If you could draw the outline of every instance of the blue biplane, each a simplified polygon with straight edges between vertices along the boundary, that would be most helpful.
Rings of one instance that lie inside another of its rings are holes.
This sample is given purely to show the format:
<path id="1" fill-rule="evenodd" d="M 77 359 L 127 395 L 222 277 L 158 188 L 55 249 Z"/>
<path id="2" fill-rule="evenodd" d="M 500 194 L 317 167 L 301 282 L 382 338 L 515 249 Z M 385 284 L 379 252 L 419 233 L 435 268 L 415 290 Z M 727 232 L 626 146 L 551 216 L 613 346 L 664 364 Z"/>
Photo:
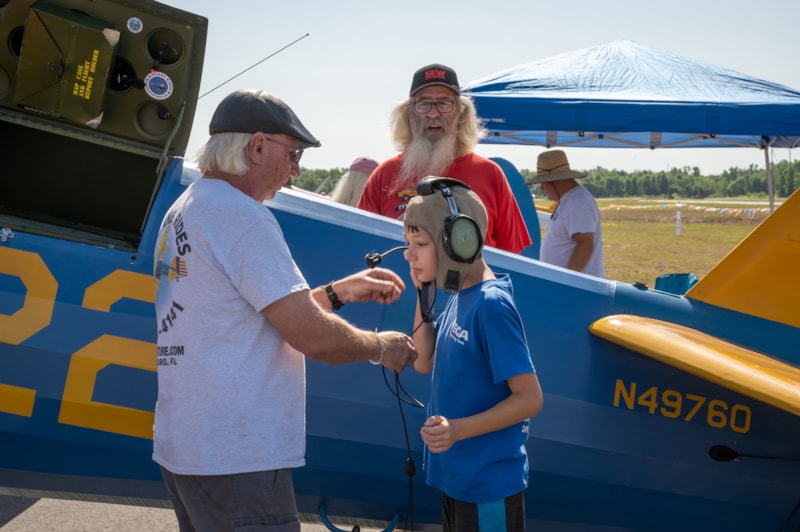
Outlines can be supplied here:
<path id="1" fill-rule="evenodd" d="M 157 228 L 166 209 L 196 175 L 183 162 L 198 95 L 207 28 L 205 18 L 147 0 L 8 0 L 0 8 L 0 147 L 0 493 L 164 506 L 170 505 L 158 468 L 151 459 L 157 359 L 153 285 L 153 261 Z M 564 531 L 702 530 L 707 531 L 797 530 L 800 518 L 800 294 L 796 273 L 800 260 L 800 196 L 796 193 L 684 295 L 593 277 L 542 264 L 533 257 L 486 249 L 493 270 L 510 273 L 545 396 L 545 408 L 532 422 L 528 445 L 531 467 L 525 510 L 533 530 Z M 299 508 L 305 521 L 438 530 L 440 497 L 406 466 L 421 468 L 422 444 L 417 432 L 427 413 L 407 397 L 426 403 L 430 378 L 408 370 L 396 377 L 368 364 L 332 367 L 308 361 L 307 465 L 294 471 Z M 401 223 L 289 188 L 266 204 L 277 215 L 296 261 L 313 286 L 364 267 L 365 254 L 382 253 L 403 244 Z M 411 331 L 415 294 L 409 290 L 396 305 L 348 305 L 341 314 L 361 327 Z M 407 267 L 398 254 L 391 254 L 381 264 L 407 277 Z M 530 216 L 532 234 L 540 230 Z"/>

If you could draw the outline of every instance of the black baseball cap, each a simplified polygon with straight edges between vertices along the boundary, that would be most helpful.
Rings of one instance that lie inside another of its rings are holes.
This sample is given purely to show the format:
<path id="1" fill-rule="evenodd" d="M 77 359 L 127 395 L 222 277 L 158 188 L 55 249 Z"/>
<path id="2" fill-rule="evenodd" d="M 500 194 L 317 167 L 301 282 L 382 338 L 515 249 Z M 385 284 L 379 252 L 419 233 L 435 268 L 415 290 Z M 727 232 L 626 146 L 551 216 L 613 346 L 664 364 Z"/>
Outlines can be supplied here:
<path id="1" fill-rule="evenodd" d="M 413 96 L 414 93 L 423 88 L 432 85 L 441 85 L 447 87 L 456 92 L 459 96 L 461 93 L 456 73 L 452 68 L 439 64 L 432 64 L 421 68 L 416 71 L 413 77 L 409 96 Z"/>
<path id="2" fill-rule="evenodd" d="M 300 141 L 304 147 L 321 147 L 321 142 L 312 135 L 288 105 L 278 98 L 260 90 L 252 89 L 243 89 L 230 94 L 222 100 L 213 114 L 209 127 L 209 135 L 226 132 L 285 134 L 293 137 Z"/>

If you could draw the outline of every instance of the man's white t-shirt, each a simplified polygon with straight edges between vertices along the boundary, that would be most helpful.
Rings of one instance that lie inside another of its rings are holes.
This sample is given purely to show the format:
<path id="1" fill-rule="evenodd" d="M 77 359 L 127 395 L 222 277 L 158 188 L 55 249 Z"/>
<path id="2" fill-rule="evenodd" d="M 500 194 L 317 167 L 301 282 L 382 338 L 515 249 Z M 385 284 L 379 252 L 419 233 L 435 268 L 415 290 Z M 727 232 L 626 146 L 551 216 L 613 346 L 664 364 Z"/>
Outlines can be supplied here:
<path id="1" fill-rule="evenodd" d="M 214 475 L 299 467 L 305 464 L 305 357 L 286 343 L 261 311 L 268 305 L 296 291 L 309 289 L 290 253 L 276 218 L 267 208 L 221 179 L 203 178 L 192 184 L 167 212 L 159 232 L 154 271 L 157 287 L 156 309 L 158 328 L 158 400 L 155 412 L 153 460 L 175 474 Z"/>
<path id="2" fill-rule="evenodd" d="M 605 277 L 602 243 L 601 222 L 600 213 L 595 200 L 589 191 L 580 184 L 569 190 L 562 196 L 550 221 L 540 248 L 540 260 L 565 268 L 575 247 L 575 243 L 572 239 L 572 235 L 579 233 L 594 233 L 594 251 L 582 272 L 587 274 L 599 277 Z"/>

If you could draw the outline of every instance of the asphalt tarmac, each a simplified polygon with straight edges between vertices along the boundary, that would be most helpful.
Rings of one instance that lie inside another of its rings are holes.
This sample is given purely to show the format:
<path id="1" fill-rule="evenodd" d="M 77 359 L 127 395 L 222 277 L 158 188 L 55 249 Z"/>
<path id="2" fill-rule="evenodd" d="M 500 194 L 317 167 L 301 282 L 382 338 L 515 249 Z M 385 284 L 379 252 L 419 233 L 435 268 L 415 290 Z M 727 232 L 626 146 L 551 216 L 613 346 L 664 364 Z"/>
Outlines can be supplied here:
<path id="1" fill-rule="evenodd" d="M 5 532 L 178 532 L 178 525 L 172 509 L 147 508 L 136 506 L 50 499 L 41 499 L 7 496 L 0 496 L 0 531 Z M 301 528 L 302 532 L 325 532 L 330 530 L 321 524 L 303 524 Z M 352 527 L 341 525 L 340 529 L 350 531 Z M 366 532 L 377 529 L 361 527 L 362 532 Z"/>

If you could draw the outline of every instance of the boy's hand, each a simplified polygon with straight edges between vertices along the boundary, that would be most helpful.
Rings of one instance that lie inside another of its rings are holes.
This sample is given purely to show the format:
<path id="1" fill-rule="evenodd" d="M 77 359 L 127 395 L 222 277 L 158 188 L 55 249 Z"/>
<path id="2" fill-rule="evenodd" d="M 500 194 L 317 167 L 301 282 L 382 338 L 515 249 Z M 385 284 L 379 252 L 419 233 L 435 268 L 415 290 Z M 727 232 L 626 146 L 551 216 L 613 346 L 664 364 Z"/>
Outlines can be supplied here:
<path id="1" fill-rule="evenodd" d="M 447 451 L 457 440 L 452 425 L 448 419 L 442 416 L 434 415 L 427 419 L 420 431 L 421 437 L 432 453 L 439 453 Z"/>

